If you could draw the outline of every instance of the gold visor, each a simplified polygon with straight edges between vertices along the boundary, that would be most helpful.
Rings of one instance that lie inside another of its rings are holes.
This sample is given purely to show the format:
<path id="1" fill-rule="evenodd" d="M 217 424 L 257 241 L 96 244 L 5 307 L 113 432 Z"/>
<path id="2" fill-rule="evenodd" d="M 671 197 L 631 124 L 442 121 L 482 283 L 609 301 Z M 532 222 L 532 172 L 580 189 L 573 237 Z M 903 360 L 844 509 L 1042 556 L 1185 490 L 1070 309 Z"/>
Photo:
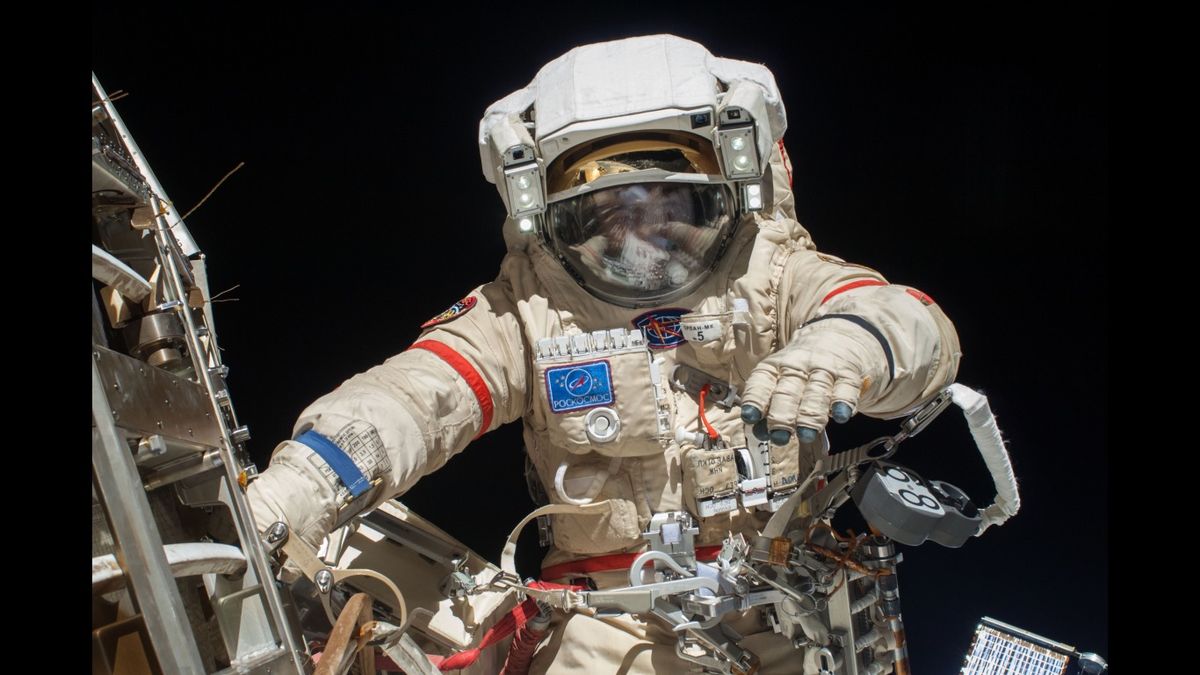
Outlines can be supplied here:
<path id="1" fill-rule="evenodd" d="M 651 168 L 660 168 L 678 172 L 717 175 L 721 174 L 712 143 L 697 135 L 673 131 L 655 131 L 602 138 L 580 144 L 553 160 L 547 170 L 547 190 L 550 195 L 589 183 L 603 176 Z"/>

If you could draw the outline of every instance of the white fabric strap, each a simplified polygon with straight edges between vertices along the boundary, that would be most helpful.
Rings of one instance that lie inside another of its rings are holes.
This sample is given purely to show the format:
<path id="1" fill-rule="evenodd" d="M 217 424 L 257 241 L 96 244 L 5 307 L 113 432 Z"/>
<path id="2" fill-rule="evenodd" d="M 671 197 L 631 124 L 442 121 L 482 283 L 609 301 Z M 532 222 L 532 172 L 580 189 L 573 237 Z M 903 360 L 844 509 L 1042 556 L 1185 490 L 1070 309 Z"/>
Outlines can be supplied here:
<path id="1" fill-rule="evenodd" d="M 500 566 L 503 573 L 519 581 L 515 566 L 516 544 L 523 528 L 539 516 L 555 514 L 573 514 L 599 516 L 611 511 L 610 499 L 601 502 L 580 505 L 568 504 L 551 504 L 537 508 L 520 521 L 507 538 L 501 556 Z M 530 588 L 520 583 L 511 584 L 531 597 L 558 609 L 569 611 L 584 606 L 583 597 L 577 592 L 565 589 L 559 590 L 546 590 Z"/>
<path id="2" fill-rule="evenodd" d="M 608 467 L 601 469 L 590 478 L 589 486 L 582 497 L 576 498 L 569 495 L 565 485 L 565 475 L 569 465 L 569 458 L 565 458 L 556 470 L 554 480 L 554 487 L 557 495 L 565 503 L 575 505 L 583 505 L 591 503 L 600 492 L 610 475 L 616 474 L 620 467 L 622 457 L 616 456 L 611 459 Z"/>
<path id="3" fill-rule="evenodd" d="M 994 503 L 982 510 L 982 521 L 978 536 L 991 526 L 1002 524 L 1019 510 L 1020 500 L 1017 483 L 1003 438 L 986 398 L 983 394 L 963 385 L 956 383 L 949 386 L 953 402 L 962 409 L 971 433 L 992 477 L 997 493 Z"/>
<path id="4" fill-rule="evenodd" d="M 502 571 L 518 579 L 515 564 L 515 558 L 517 541 L 521 532 L 525 526 L 540 516 L 555 514 L 603 515 L 611 510 L 610 500 L 605 500 L 600 502 L 580 505 L 564 504 L 549 504 L 536 509 L 523 518 L 511 532 L 506 541 L 502 551 L 500 565 Z"/>

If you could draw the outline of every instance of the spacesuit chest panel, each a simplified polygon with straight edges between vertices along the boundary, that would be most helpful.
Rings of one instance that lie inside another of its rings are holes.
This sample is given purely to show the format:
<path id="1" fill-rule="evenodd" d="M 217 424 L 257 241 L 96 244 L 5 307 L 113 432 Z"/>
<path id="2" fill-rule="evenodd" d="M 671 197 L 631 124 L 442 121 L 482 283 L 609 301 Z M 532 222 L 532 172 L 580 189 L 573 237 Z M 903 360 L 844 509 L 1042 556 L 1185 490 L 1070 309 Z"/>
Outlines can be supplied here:
<path id="1" fill-rule="evenodd" d="M 672 407 L 661 358 L 656 361 L 640 330 L 614 329 L 541 338 L 535 341 L 535 395 L 551 444 L 576 454 L 595 452 L 612 457 L 628 457 L 661 454 L 671 443 Z"/>
<path id="2" fill-rule="evenodd" d="M 801 448 L 794 437 L 782 447 L 769 443 L 764 422 L 753 429 L 741 420 L 740 405 L 747 375 L 771 351 L 768 339 L 774 331 L 762 331 L 744 309 L 744 302 L 736 309 L 721 311 L 720 304 L 713 302 L 712 311 L 689 314 L 681 320 L 681 330 L 688 342 L 676 350 L 670 380 L 677 406 L 684 500 L 688 510 L 703 520 L 743 510 L 776 511 L 797 487 L 801 464 L 811 465 L 813 448 Z M 703 421 L 701 417 L 699 390 L 707 384 Z"/>

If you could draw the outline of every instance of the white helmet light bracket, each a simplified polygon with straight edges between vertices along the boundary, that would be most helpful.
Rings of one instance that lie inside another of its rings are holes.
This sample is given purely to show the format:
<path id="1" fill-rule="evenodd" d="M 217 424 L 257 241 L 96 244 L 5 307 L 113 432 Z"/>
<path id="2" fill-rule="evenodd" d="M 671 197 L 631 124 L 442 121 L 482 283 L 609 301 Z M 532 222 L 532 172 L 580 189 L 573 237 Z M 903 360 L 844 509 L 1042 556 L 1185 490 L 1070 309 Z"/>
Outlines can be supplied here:
<path id="1" fill-rule="evenodd" d="M 504 176 L 503 181 L 495 181 L 510 218 L 517 222 L 521 232 L 533 232 L 540 215 L 545 211 L 546 193 L 544 163 L 538 155 L 534 141 L 527 128 L 517 115 L 508 115 L 506 119 L 492 127 L 489 142 L 497 160 L 494 176 Z"/>
<path id="2" fill-rule="evenodd" d="M 699 44 L 669 35 L 655 35 L 579 47 L 543 67 L 532 83 L 490 106 L 481 122 L 479 138 L 486 179 L 496 184 L 507 211 L 523 234 L 541 230 L 549 198 L 546 170 L 559 156 L 584 143 L 654 131 L 687 132 L 711 143 L 724 180 L 731 186 L 739 215 L 766 208 L 771 201 L 771 181 L 766 171 L 774 145 L 786 129 L 786 115 L 772 74 L 760 64 L 714 57 Z M 595 92 L 630 91 L 624 110 L 618 98 L 596 96 Z M 599 79 L 583 88 L 575 78 L 581 71 Z M 642 63 L 664 63 L 663 68 L 644 70 Z M 641 87 L 630 87 L 631 80 L 642 83 Z"/>

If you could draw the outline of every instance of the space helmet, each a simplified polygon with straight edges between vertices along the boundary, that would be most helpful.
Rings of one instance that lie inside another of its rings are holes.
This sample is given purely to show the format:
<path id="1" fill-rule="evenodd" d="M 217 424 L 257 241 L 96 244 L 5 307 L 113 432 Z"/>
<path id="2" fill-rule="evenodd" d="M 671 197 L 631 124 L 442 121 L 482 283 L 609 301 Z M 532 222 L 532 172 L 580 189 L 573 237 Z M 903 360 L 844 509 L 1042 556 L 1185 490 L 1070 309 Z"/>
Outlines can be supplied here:
<path id="1" fill-rule="evenodd" d="M 712 273 L 742 219 L 770 203 L 769 156 L 786 128 L 786 116 L 772 74 L 762 65 L 715 57 L 698 43 L 669 35 L 653 35 L 577 47 L 543 67 L 528 86 L 491 105 L 480 122 L 479 139 L 483 175 L 496 186 L 519 233 L 536 238 L 580 285 L 601 300 L 625 307 L 656 306 L 691 292 Z"/>

